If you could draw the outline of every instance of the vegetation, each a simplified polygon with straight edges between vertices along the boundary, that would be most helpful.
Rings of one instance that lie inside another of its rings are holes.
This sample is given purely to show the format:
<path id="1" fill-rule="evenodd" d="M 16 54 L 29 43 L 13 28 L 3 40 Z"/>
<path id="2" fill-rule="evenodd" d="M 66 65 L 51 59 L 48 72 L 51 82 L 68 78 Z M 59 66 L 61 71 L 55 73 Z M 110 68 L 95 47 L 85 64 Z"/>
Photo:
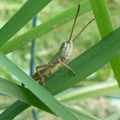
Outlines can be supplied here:
<path id="1" fill-rule="evenodd" d="M 44 120 L 46 116 L 44 113 L 48 115 L 46 119 L 50 119 L 50 114 L 56 118 L 54 119 L 73 120 L 99 120 L 103 119 L 112 120 L 120 120 L 119 108 L 113 109 L 110 100 L 114 101 L 112 95 L 119 95 L 120 93 L 119 84 L 120 86 L 120 77 L 119 73 L 120 69 L 120 55 L 119 57 L 120 49 L 120 40 L 119 13 L 119 2 L 112 0 L 102 0 L 98 2 L 97 0 L 60 1 L 42 0 L 14 1 L 16 0 L 0 0 L 1 4 L 5 5 L 4 12 L 2 11 L 3 18 L 0 22 L 1 23 L 0 36 L 0 83 L 0 87 L 1 99 L 6 99 L 0 103 L 0 107 L 1 111 L 0 120 L 11 120 L 15 118 L 17 120 L 23 119 L 27 119 L 32 120 L 32 116 L 27 114 L 27 116 L 24 115 L 25 112 L 31 113 L 31 109 L 36 108 L 38 116 Z M 30 53 L 30 42 L 34 37 L 37 43 L 36 52 L 36 64 L 43 64 L 48 62 L 56 52 L 63 41 L 67 40 L 70 33 L 71 29 L 76 12 L 78 3 L 80 3 L 80 9 L 79 18 L 74 32 L 74 36 L 79 32 L 81 28 L 93 18 L 97 19 L 87 27 L 82 34 L 78 37 L 74 43 L 74 47 L 72 60 L 68 65 L 76 72 L 75 77 L 68 71 L 63 67 L 53 74 L 49 76 L 44 87 L 43 87 L 33 80 L 29 75 Z M 32 28 L 32 18 L 37 15 L 38 19 L 38 24 L 36 28 Z M 98 106 L 98 110 L 95 106 L 90 111 L 90 106 L 95 104 L 95 99 L 98 103 L 102 100 L 106 100 L 99 105 Z M 101 108 L 108 104 L 105 110 Z M 105 114 L 98 114 L 102 111 Z M 21 83 L 24 83 L 25 86 L 22 86 Z M 107 63 L 111 62 L 111 66 Z M 46 111 L 47 113 L 42 112 Z M 34 106 L 30 108 L 30 106 Z"/>

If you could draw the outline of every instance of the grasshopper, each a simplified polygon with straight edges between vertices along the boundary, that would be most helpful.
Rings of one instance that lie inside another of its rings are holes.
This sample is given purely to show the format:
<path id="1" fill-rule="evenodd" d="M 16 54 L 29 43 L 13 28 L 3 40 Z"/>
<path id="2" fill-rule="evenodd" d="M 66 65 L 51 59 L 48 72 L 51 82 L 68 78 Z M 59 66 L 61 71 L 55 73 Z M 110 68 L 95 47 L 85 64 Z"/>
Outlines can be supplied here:
<path id="1" fill-rule="evenodd" d="M 74 30 L 75 25 L 80 9 L 80 4 L 78 4 L 77 12 L 74 20 L 71 32 L 68 40 L 62 43 L 62 44 L 59 50 L 56 54 L 48 63 L 49 64 L 40 65 L 36 67 L 36 72 L 32 77 L 42 85 L 45 85 L 45 80 L 49 75 L 54 68 L 59 65 L 62 65 L 67 69 L 74 75 L 75 75 L 75 72 L 66 64 L 69 62 L 72 55 L 73 46 L 73 42 L 81 33 L 94 19 L 93 19 L 87 24 L 86 25 L 75 37 L 72 41 L 71 37 L 72 39 L 72 35 Z"/>

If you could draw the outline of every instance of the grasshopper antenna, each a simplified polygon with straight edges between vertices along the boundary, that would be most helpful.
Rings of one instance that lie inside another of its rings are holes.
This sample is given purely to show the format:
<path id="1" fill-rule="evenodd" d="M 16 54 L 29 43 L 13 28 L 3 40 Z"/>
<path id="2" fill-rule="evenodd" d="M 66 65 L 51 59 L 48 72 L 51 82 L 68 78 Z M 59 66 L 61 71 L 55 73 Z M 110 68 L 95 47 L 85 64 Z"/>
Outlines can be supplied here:
<path id="1" fill-rule="evenodd" d="M 85 30 L 87 26 L 95 20 L 95 18 L 94 18 L 88 22 L 82 29 L 75 37 L 72 41 L 76 41 L 74 40 Z"/>
<path id="2" fill-rule="evenodd" d="M 76 15 L 74 21 L 71 32 L 69 38 L 68 42 L 69 41 L 71 41 L 72 36 L 75 25 L 79 12 L 80 8 L 80 4 L 78 4 L 78 7 Z"/>

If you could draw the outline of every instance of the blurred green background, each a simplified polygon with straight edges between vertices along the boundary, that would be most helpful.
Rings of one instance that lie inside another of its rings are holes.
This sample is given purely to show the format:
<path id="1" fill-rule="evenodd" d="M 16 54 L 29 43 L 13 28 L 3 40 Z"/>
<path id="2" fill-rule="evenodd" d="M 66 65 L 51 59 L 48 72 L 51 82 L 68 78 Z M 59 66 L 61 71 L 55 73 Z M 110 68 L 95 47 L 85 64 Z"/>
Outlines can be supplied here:
<path id="1" fill-rule="evenodd" d="M 69 37 L 73 21 L 72 21 L 58 28 L 51 32 L 44 35 L 44 36 L 37 38 L 36 55 L 36 65 L 41 64 L 47 63 L 58 50 L 58 49 L 63 41 L 66 41 Z M 109 99 L 106 97 L 100 97 L 96 98 L 90 98 L 83 101 L 75 100 L 69 102 L 69 104 L 73 106 L 78 109 L 84 109 L 88 112 L 93 114 L 98 117 L 103 118 L 107 116 L 120 110 L 120 104 L 119 100 L 115 99 Z M 74 47 L 72 59 L 73 59 L 101 39 L 96 25 L 94 20 L 94 22 L 88 26 L 80 36 L 79 35 L 80 40 L 75 39 L 77 40 L 74 42 Z M 54 0 L 38 14 L 38 24 L 40 24 L 46 21 L 65 10 L 74 4 L 76 4 L 77 0 Z M 109 63 L 95 73 L 88 77 L 86 81 L 83 80 L 80 84 L 77 84 L 77 85 L 73 87 L 76 89 L 80 87 L 93 85 L 105 81 L 112 81 L 114 80 L 114 76 Z M 0 0 L 0 17 L 1 15 L 0 23 L 0 27 L 2 27 L 19 9 L 23 4 L 26 0 Z M 30 59 L 30 55 L 31 43 L 30 43 L 25 46 L 24 46 L 9 54 L 8 53 L 9 58 L 13 61 L 28 74 L 29 74 Z M 111 13 L 113 24 L 116 28 L 120 26 L 120 0 L 107 0 L 108 2 L 109 8 Z M 74 32 L 74 36 L 94 17 L 92 11 L 91 11 L 86 14 L 78 18 L 78 19 Z M 4 108 L 8 107 L 8 106 L 16 100 L 15 98 L 3 96 L 0 96 L 0 111 L 2 112 Z M 17 120 L 33 120 L 31 112 L 32 107 L 31 107 L 26 111 L 24 112 L 15 119 Z M 16 80 L 17 79 L 8 72 L 6 72 L 6 69 L 1 67 L 0 72 L 2 77 L 12 81 L 20 84 L 18 80 L 17 82 Z M 44 120 L 56 120 L 59 119 L 49 114 L 44 112 L 40 112 L 40 110 L 37 110 L 39 114 L 38 114 L 41 119 Z M 32 27 L 32 19 L 26 26 L 19 31 L 16 35 L 17 36 L 31 29 Z M 9 104 L 4 104 L 7 103 Z"/>

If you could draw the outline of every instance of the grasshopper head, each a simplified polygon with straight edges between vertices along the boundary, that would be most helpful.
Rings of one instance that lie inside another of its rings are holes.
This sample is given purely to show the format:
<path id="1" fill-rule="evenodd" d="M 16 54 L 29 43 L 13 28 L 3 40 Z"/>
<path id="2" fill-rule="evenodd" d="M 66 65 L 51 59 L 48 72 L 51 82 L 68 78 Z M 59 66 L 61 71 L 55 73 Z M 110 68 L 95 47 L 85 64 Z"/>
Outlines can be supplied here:
<path id="1" fill-rule="evenodd" d="M 65 41 L 67 42 L 63 42 L 60 48 L 60 57 L 63 62 L 66 63 L 70 60 L 72 53 L 73 45 L 72 41 Z"/>

